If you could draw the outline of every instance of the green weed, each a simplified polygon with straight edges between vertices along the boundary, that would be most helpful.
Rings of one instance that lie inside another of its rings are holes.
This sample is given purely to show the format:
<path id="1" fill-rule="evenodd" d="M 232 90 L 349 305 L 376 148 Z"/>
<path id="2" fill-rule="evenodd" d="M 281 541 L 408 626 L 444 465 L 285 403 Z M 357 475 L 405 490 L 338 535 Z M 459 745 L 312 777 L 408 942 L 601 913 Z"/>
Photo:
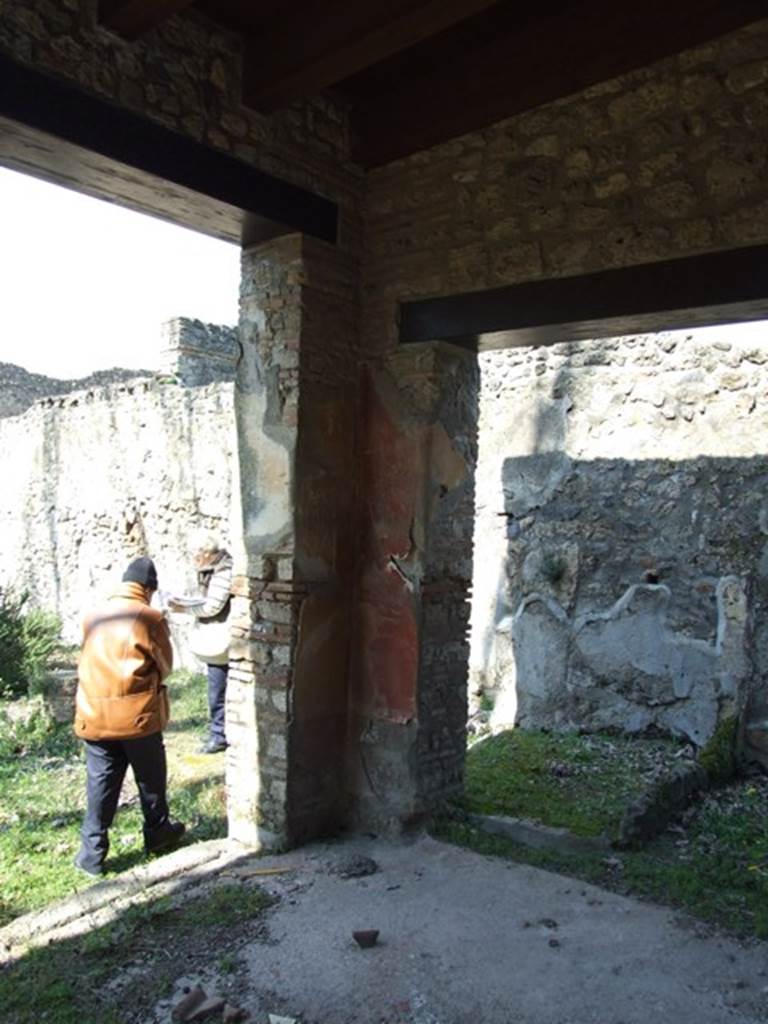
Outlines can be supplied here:
<path id="1" fill-rule="evenodd" d="M 220 957 L 218 963 L 218 968 L 221 973 L 226 975 L 235 973 L 237 966 L 237 959 L 232 953 L 226 953 Z"/>
<path id="2" fill-rule="evenodd" d="M 26 593 L 16 596 L 7 591 L 0 590 L 0 699 L 9 699 L 24 696 L 28 691 L 30 683 L 41 674 L 51 656 L 58 647 L 61 628 L 60 620 L 54 614 L 41 610 L 27 607 L 29 598 Z"/>
<path id="3" fill-rule="evenodd" d="M 231 935 L 232 924 L 256 919 L 272 902 L 269 896 L 253 884 L 224 885 L 177 900 L 166 897 L 127 909 L 114 921 L 78 939 L 66 940 L 30 953 L 0 975 L 0 1005 L 14 1024 L 37 1024 L 38 1020 L 59 1024 L 121 1024 L 128 1019 L 135 1020 L 137 1011 L 147 1010 L 168 992 L 172 980 L 198 958 L 202 964 L 208 961 L 210 944 Z M 128 1010 L 120 1009 L 120 1000 L 105 987 L 125 970 L 128 963 L 142 975 L 132 985 Z M 238 962 L 232 951 L 223 954 L 218 964 L 223 975 L 234 973 Z M 206 927 L 206 944 L 200 945 L 196 939 L 200 927 Z"/>
<path id="4" fill-rule="evenodd" d="M 698 758 L 699 762 L 708 774 L 710 780 L 713 785 L 725 785 L 736 777 L 738 769 L 736 751 L 737 728 L 738 724 L 736 715 L 726 718 L 720 722 L 711 738 L 700 751 Z"/>

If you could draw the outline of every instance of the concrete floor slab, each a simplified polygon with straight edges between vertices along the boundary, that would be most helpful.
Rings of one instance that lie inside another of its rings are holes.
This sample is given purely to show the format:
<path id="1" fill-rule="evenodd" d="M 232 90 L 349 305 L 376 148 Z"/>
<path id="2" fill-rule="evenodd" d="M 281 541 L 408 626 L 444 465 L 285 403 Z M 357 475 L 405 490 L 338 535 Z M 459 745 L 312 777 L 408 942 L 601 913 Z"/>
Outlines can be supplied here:
<path id="1" fill-rule="evenodd" d="M 362 839 L 310 847 L 274 860 L 294 866 L 296 871 L 273 882 L 283 898 L 269 920 L 272 944 L 246 947 L 252 1015 L 259 1021 L 268 1012 L 292 1016 L 310 1024 L 647 1024 L 650 1020 L 684 1024 L 755 1024 L 768 1020 L 768 943 L 743 944 L 681 919 L 670 910 L 612 894 L 579 881 L 463 850 L 424 837 L 406 844 Z M 354 854 L 375 858 L 381 869 L 368 877 L 344 879 L 332 871 L 334 865 Z M 380 941 L 373 949 L 360 950 L 352 939 L 353 930 L 379 928 Z"/>

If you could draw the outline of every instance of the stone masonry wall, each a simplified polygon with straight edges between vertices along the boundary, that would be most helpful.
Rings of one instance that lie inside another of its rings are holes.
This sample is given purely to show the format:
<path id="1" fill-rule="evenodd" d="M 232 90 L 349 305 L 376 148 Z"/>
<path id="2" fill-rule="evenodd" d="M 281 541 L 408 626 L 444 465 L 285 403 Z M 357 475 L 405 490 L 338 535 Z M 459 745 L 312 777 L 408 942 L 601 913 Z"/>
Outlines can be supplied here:
<path id="1" fill-rule="evenodd" d="M 177 382 L 189 387 L 197 387 L 217 381 L 234 381 L 241 352 L 237 328 L 208 324 L 186 318 L 176 318 L 163 325 L 160 375 L 174 378 Z"/>
<path id="2" fill-rule="evenodd" d="M 9 390 L 16 405 L 28 403 L 33 395 L 49 391 L 17 415 L 0 418 L 0 527 L 3 537 L 3 561 L 0 570 L 0 586 L 29 591 L 33 604 L 60 614 L 66 641 L 78 643 L 83 611 L 102 593 L 117 582 L 127 561 L 140 554 L 150 554 L 157 562 L 162 590 L 189 590 L 196 584 L 189 541 L 195 528 L 206 527 L 229 543 L 231 535 L 232 494 L 236 452 L 233 384 L 221 381 L 198 387 L 179 386 L 175 376 L 137 376 L 134 371 L 104 371 L 78 382 L 53 380 L 8 366 L 3 375 L 8 384 L 0 393 L 1 404 Z M 165 325 L 166 336 L 182 340 L 191 330 L 198 342 L 196 376 L 209 375 L 204 324 L 180 319 Z M 185 641 L 191 620 L 183 615 L 170 617 L 179 663 L 196 666 Z M 219 338 L 219 328 L 209 328 L 210 338 Z"/>
<path id="3" fill-rule="evenodd" d="M 768 414 L 768 323 L 507 350 L 481 356 L 482 389 L 473 598 L 472 685 L 495 693 L 494 724 L 555 728 L 617 728 L 639 731 L 653 726 L 703 743 L 721 717 L 742 703 L 749 680 L 763 693 L 768 669 L 768 635 L 763 624 L 768 610 Z"/>
<path id="4" fill-rule="evenodd" d="M 397 342 L 397 302 L 649 262 L 707 251 L 768 242 L 768 87 L 768 23 L 767 19 L 715 41 L 376 170 L 370 174 L 366 224 L 367 251 L 364 286 L 364 340 L 368 350 L 385 350 Z"/>

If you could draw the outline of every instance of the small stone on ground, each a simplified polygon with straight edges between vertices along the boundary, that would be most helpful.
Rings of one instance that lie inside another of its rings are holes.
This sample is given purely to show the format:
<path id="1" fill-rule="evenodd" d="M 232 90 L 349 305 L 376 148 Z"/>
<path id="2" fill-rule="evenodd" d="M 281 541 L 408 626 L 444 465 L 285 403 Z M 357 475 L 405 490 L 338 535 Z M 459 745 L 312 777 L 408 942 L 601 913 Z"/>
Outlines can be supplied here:
<path id="1" fill-rule="evenodd" d="M 347 879 L 365 877 L 379 872 L 379 865 L 375 860 L 366 856 L 358 855 L 344 858 L 330 868 L 329 872 L 343 878 Z"/>

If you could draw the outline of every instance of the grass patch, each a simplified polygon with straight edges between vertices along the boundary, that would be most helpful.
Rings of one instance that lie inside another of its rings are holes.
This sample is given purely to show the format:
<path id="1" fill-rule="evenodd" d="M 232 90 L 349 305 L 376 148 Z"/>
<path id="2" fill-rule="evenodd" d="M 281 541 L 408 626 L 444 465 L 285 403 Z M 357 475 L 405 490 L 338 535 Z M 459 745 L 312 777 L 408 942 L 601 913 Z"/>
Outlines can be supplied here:
<path id="1" fill-rule="evenodd" d="M 680 746 L 669 740 L 642 740 L 631 737 L 546 733 L 516 729 L 480 740 L 469 749 L 467 757 L 464 806 L 469 812 L 527 818 L 552 826 L 563 827 L 580 836 L 616 836 L 625 805 L 641 792 L 663 764 L 671 761 Z"/>
<path id="2" fill-rule="evenodd" d="M 612 852 L 611 857 L 584 854 L 577 856 L 534 850 L 472 828 L 463 818 L 462 810 L 490 814 L 502 814 L 537 820 L 548 825 L 566 827 L 581 835 L 614 834 L 625 802 L 677 760 L 673 753 L 680 748 L 663 741 L 606 737 L 563 736 L 516 730 L 473 745 L 468 754 L 466 800 L 456 815 L 435 822 L 432 832 L 437 837 L 488 855 L 499 856 L 577 878 L 629 895 L 678 908 L 739 936 L 768 939 L 768 777 L 761 773 L 712 791 L 685 811 L 679 823 L 640 850 Z"/>
<path id="3" fill-rule="evenodd" d="M 69 725 L 58 726 L 41 712 L 25 727 L 0 722 L 0 823 L 0 926 L 20 915 L 93 884 L 71 864 L 79 846 L 79 831 L 85 807 L 85 764 L 82 743 L 75 738 Z M 204 737 L 207 719 L 207 691 L 204 677 L 183 671 L 174 673 L 169 680 L 172 717 L 177 726 L 164 733 L 169 769 L 169 803 L 174 817 L 187 823 L 186 843 L 226 835 L 223 756 L 198 755 L 197 749 Z M 106 872 L 124 871 L 143 861 L 142 816 L 130 769 L 123 788 L 120 807 L 110 834 L 111 847 Z"/>
<path id="4" fill-rule="evenodd" d="M 127 909 L 117 920 L 78 939 L 67 940 L 31 952 L 0 975 L 0 1006 L 14 1024 L 35 1024 L 42 1019 L 60 1024 L 116 1024 L 143 1019 L 152 1006 L 170 991 L 171 985 L 179 975 L 209 963 L 211 949 L 220 949 L 233 940 L 233 928 L 240 926 L 235 941 L 252 936 L 253 926 L 260 927 L 259 918 L 272 901 L 256 884 L 242 883 L 217 884 L 210 890 L 174 898 L 166 897 Z M 219 957 L 223 974 L 233 975 L 238 964 L 232 948 Z M 199 927 L 206 928 L 206 943 L 199 943 Z"/>

